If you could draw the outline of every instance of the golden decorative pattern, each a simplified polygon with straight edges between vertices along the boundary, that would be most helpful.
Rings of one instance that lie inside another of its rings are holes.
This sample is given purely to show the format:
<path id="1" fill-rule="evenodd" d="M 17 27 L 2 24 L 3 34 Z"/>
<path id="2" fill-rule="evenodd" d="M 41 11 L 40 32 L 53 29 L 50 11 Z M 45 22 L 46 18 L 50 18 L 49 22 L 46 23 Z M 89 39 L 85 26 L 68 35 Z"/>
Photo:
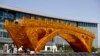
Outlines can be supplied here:
<path id="1" fill-rule="evenodd" d="M 82 28 L 67 24 L 65 24 L 61 22 L 61 24 L 59 21 L 47 20 L 49 19 L 42 20 L 41 18 L 37 19 L 34 19 L 34 17 L 31 17 L 31 19 L 28 19 L 24 17 L 23 18 L 21 21 L 17 21 L 11 22 L 7 20 L 5 21 L 4 28 L 7 30 L 11 37 L 15 45 L 19 48 L 21 46 L 23 46 L 25 48 L 30 48 L 30 49 L 35 51 L 36 52 L 40 52 L 41 49 L 43 49 L 47 42 L 48 42 L 54 38 L 54 37 L 58 35 L 60 36 L 68 42 L 75 52 L 91 52 L 92 50 L 91 51 L 92 47 L 92 43 L 95 36 L 94 35 L 94 34 Z"/>

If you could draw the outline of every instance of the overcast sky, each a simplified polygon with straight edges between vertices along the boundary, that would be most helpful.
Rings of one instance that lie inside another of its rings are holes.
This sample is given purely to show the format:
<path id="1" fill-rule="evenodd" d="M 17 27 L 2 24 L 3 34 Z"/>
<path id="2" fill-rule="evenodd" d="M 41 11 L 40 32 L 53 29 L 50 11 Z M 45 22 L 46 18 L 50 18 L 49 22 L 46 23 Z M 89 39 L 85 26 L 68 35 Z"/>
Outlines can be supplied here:
<path id="1" fill-rule="evenodd" d="M 38 12 L 42 12 L 50 15 L 59 16 L 67 18 L 77 19 L 81 20 L 85 20 L 90 21 L 88 20 L 96 22 L 100 22 L 100 0 L 0 0 L 1 5 L 2 4 L 5 4 L 10 6 L 22 8 L 25 9 L 23 8 Z"/>

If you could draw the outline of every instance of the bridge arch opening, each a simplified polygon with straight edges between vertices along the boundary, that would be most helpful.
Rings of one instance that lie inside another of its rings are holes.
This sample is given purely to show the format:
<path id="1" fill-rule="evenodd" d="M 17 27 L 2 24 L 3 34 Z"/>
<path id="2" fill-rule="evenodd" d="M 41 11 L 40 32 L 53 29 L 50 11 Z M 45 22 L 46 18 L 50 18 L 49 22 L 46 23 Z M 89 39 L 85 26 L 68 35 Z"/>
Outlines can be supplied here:
<path id="1" fill-rule="evenodd" d="M 52 39 L 46 43 L 46 44 L 41 51 L 48 52 L 74 52 L 74 51 L 68 42 L 59 35 L 57 35 L 52 38 L 54 39 Z M 54 48 L 53 49 L 53 47 L 54 47 Z"/>
<path id="2" fill-rule="evenodd" d="M 54 43 L 57 45 L 57 49 L 60 51 L 66 52 L 70 51 L 74 51 L 68 42 L 69 41 L 67 41 L 59 35 L 57 35 L 52 39 L 54 39 Z M 66 38 L 67 38 L 67 37 L 66 36 Z"/>
<path id="3" fill-rule="evenodd" d="M 59 52 L 59 51 L 65 51 L 66 52 L 67 51 L 67 52 L 70 51 L 70 52 L 73 52 L 74 51 L 73 49 L 72 46 L 70 46 L 70 44 L 68 43 L 68 41 L 65 40 L 64 38 L 61 36 L 60 35 L 55 35 L 54 37 L 51 37 L 51 39 L 50 39 L 46 42 L 45 43 L 42 43 L 42 46 L 39 48 L 44 49 L 46 51 L 48 50 L 48 51 L 53 51 L 53 50 L 51 50 L 53 46 L 56 46 L 57 50 Z M 40 43 L 39 45 L 41 45 Z M 67 38 L 67 37 L 66 37 Z M 38 42 L 39 43 L 39 42 Z M 38 46 L 38 45 L 37 46 Z M 42 48 L 41 47 L 42 47 Z"/>

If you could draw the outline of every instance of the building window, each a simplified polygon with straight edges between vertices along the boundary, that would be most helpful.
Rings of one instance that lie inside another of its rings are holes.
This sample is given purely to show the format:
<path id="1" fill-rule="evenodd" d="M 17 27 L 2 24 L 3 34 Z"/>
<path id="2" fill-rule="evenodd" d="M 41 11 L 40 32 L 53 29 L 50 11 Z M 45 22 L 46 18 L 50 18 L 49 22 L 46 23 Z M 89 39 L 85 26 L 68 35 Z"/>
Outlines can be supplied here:
<path id="1" fill-rule="evenodd" d="M 23 15 L 27 18 L 31 18 L 31 15 L 27 14 L 25 14 Z"/>
<path id="2" fill-rule="evenodd" d="M 6 33 L 6 38 L 9 38 L 10 37 L 7 31 Z"/>
<path id="3" fill-rule="evenodd" d="M 36 15 L 33 16 L 35 17 L 33 18 L 38 19 L 38 16 Z"/>
<path id="4" fill-rule="evenodd" d="M 3 20 L 3 13 L 4 12 L 0 11 L 0 22 L 4 21 Z"/>
<path id="5" fill-rule="evenodd" d="M 8 38 L 9 36 L 7 32 L 1 32 L 3 33 L 3 37 Z"/>
<path id="6" fill-rule="evenodd" d="M 79 26 L 83 26 L 83 24 L 82 23 L 78 23 Z"/>
<path id="7" fill-rule="evenodd" d="M 2 24 L 0 24 L 0 29 L 2 29 Z"/>
<path id="8" fill-rule="evenodd" d="M 0 18 L 0 22 L 4 21 L 3 20 L 1 15 Z"/>
<path id="9" fill-rule="evenodd" d="M 46 49 L 50 51 L 50 47 L 46 47 L 48 48 Z"/>
<path id="10" fill-rule="evenodd" d="M 3 32 L 3 37 L 6 37 L 6 32 Z"/>
<path id="11" fill-rule="evenodd" d="M 11 21 L 15 20 L 14 19 L 14 15 L 10 13 L 4 12 L 4 20 L 7 19 Z"/>
<path id="12" fill-rule="evenodd" d="M 88 26 L 87 22 L 86 25 L 87 26 Z"/>
<path id="13" fill-rule="evenodd" d="M 92 27 L 97 27 L 97 24 L 92 24 Z"/>
<path id="14" fill-rule="evenodd" d="M 94 24 L 94 27 L 97 27 L 97 24 Z"/>
<path id="15" fill-rule="evenodd" d="M 25 15 L 22 13 L 16 13 L 16 14 L 15 18 L 18 19 L 23 19 L 21 18 Z"/>
<path id="16" fill-rule="evenodd" d="M 45 21 L 45 17 L 41 17 L 43 21 L 44 19 Z"/>
<path id="17" fill-rule="evenodd" d="M 3 12 L 1 10 L 0 12 L 0 16 L 3 16 Z"/>
<path id="18" fill-rule="evenodd" d="M 3 33 L 1 32 L 0 32 L 0 36 L 1 38 Z"/>

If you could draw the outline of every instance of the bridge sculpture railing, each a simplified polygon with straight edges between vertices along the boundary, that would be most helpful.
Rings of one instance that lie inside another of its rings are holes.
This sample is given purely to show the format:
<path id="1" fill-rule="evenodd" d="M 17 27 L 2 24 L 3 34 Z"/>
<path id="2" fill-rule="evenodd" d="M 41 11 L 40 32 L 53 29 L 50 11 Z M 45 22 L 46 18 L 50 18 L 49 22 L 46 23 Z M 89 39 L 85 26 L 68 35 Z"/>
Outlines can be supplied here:
<path id="1" fill-rule="evenodd" d="M 33 18 L 35 17 L 31 17 L 31 19 L 26 19 L 28 18 L 23 17 L 23 19 L 19 21 L 9 22 L 11 21 L 6 20 L 4 26 L 4 27 L 9 33 L 15 45 L 19 48 L 21 46 L 23 46 L 23 48 L 30 48 L 30 49 L 35 51 L 36 52 L 40 52 L 41 49 L 43 49 L 47 42 L 48 42 L 53 39 L 56 35 L 59 35 L 60 36 L 68 42 L 75 52 L 91 52 L 92 50 L 91 51 L 92 47 L 92 43 L 94 39 L 94 37 L 95 37 L 93 33 L 86 30 L 82 28 L 75 26 L 67 24 L 61 23 L 60 23 L 57 21 L 52 21 L 45 19 L 47 20 L 41 20 L 41 18 L 37 19 L 37 20 Z"/>

